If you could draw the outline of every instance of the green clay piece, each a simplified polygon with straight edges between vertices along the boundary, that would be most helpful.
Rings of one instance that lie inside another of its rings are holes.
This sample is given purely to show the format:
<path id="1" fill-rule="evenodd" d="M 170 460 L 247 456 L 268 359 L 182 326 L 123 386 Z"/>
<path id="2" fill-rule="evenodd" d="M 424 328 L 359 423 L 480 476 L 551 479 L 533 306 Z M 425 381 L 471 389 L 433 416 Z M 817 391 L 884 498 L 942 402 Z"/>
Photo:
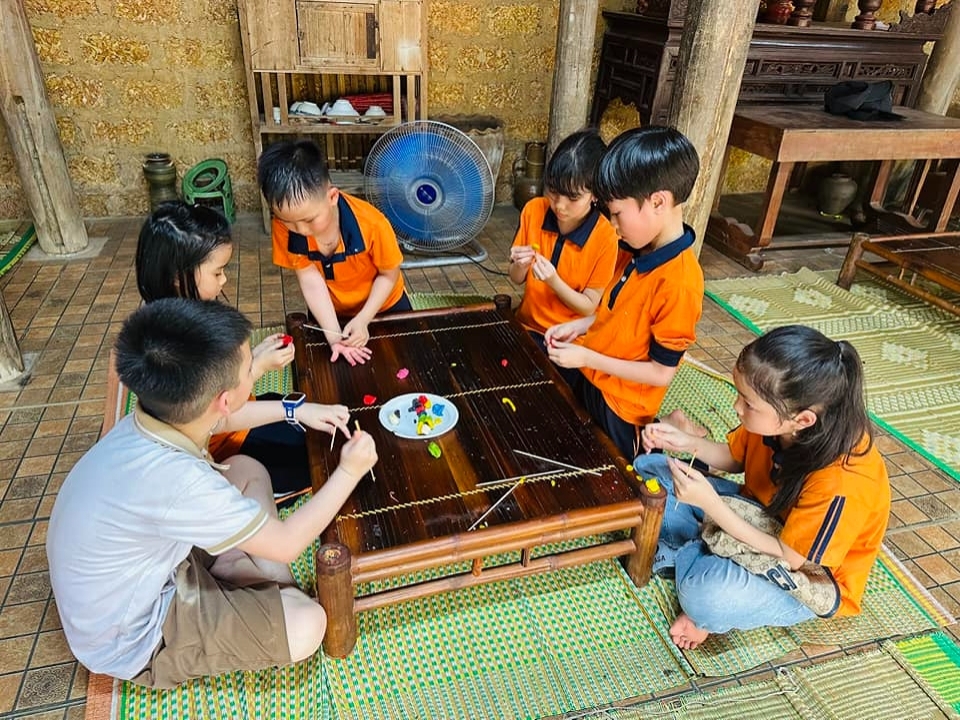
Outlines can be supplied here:
<path id="1" fill-rule="evenodd" d="M 428 450 L 434 458 L 439 458 L 442 453 L 440 446 L 435 442 L 430 442 L 428 446 Z"/>

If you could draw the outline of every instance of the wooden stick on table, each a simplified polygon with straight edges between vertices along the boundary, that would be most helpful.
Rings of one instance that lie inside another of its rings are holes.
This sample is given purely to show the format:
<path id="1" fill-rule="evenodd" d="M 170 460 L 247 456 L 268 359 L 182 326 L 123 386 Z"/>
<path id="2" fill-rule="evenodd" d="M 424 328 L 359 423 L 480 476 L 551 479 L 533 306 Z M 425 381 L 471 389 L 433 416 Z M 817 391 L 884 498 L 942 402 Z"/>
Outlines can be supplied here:
<path id="1" fill-rule="evenodd" d="M 547 458 L 517 449 L 512 449 L 515 453 L 570 469 L 592 474 L 596 476 L 602 476 L 601 472 L 594 470 L 583 468 Z"/>
<path id="2" fill-rule="evenodd" d="M 369 471 L 371 478 L 373 482 L 376 482 L 376 479 L 375 474 L 372 467 L 371 467 Z M 361 429 L 359 425 L 359 421 L 355 419 L 355 428 L 358 433 Z"/>
<path id="3" fill-rule="evenodd" d="M 526 481 L 527 477 L 523 476 L 499 499 L 470 526 L 467 531 L 471 531 L 477 527 L 484 519 L 522 484 Z"/>

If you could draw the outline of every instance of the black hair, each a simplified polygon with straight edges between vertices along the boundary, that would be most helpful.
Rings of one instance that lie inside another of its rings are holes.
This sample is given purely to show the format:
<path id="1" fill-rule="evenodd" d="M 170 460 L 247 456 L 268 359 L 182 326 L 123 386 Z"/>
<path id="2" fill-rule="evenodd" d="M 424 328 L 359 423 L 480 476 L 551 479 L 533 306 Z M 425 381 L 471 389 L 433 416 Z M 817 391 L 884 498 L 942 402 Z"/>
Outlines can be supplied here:
<path id="1" fill-rule="evenodd" d="M 180 298 L 164 298 L 143 305 L 125 320 L 115 343 L 116 366 L 121 381 L 134 393 L 145 411 L 162 421 L 175 424 L 187 423 L 199 418 L 218 394 L 237 386 L 244 347 L 249 343 L 251 324 L 237 309 L 216 301 L 203 301 Z"/>
<path id="2" fill-rule="evenodd" d="M 851 456 L 865 435 L 872 441 L 872 430 L 865 403 L 862 363 L 856 349 L 847 341 L 834 341 L 816 330 L 802 325 L 790 325 L 771 330 L 747 345 L 737 359 L 736 368 L 742 379 L 766 402 L 773 406 L 781 420 L 788 420 L 807 408 L 816 413 L 817 419 L 814 424 L 796 432 L 794 442 L 783 449 L 781 468 L 774 480 L 777 490 L 768 510 L 773 515 L 778 515 L 795 504 L 807 476 L 841 458 L 845 461 Z"/>
<path id="3" fill-rule="evenodd" d="M 647 126 L 626 131 L 613 140 L 599 165 L 593 194 L 603 203 L 619 199 L 634 198 L 640 203 L 657 191 L 670 191 L 676 205 L 687 201 L 699 172 L 699 158 L 693 145 L 682 133 L 671 127 Z"/>
<path id="4" fill-rule="evenodd" d="M 597 169 L 607 147 L 595 129 L 585 129 L 572 134 L 561 141 L 546 164 L 544 179 L 544 189 L 573 199 L 585 191 L 592 193 Z"/>
<path id="5" fill-rule="evenodd" d="M 232 243 L 229 222 L 215 209 L 200 205 L 192 206 L 179 201 L 163 203 L 147 219 L 140 231 L 135 262 L 138 291 L 145 303 L 167 297 L 182 297 L 200 300 L 196 282 L 196 271 L 213 250 L 222 245 Z"/>
<path id="6" fill-rule="evenodd" d="M 320 149 L 314 142 L 307 140 L 299 141 L 281 141 L 271 144 L 264 150 L 259 159 L 257 172 L 260 189 L 270 207 L 281 209 L 290 204 L 301 202 L 309 197 L 321 194 L 330 186 L 331 180 L 326 160 Z"/>

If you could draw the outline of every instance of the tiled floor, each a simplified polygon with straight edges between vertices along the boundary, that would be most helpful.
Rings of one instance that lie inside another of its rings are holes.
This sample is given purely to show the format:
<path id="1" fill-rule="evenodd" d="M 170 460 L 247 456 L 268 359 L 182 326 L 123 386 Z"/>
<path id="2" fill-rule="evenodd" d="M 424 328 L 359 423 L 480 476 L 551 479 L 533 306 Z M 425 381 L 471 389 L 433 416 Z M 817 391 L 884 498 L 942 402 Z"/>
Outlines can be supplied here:
<path id="1" fill-rule="evenodd" d="M 24 258 L 0 283 L 23 354 L 38 357 L 28 384 L 0 392 L 0 717 L 82 718 L 88 672 L 74 661 L 64 640 L 50 588 L 43 545 L 47 520 L 56 492 L 71 466 L 96 439 L 101 420 L 107 357 L 110 343 L 123 318 L 139 304 L 132 268 L 139 222 L 138 218 L 90 222 L 90 236 L 107 238 L 103 251 L 94 259 L 67 262 Z M 960 486 L 888 436 L 878 440 L 889 465 L 895 500 L 887 543 L 954 616 L 960 613 Z M 271 266 L 269 241 L 260 229 L 258 216 L 242 217 L 234 231 L 240 251 L 232 267 L 227 293 L 256 325 L 280 324 L 286 311 L 303 307 L 294 277 Z M 495 294 L 517 292 L 505 276 L 507 250 L 518 216 L 512 208 L 497 208 L 481 239 L 491 256 L 484 264 L 413 270 L 407 273 L 409 289 L 422 292 Z M 725 372 L 752 334 L 708 300 L 693 356 Z M 795 271 L 802 263 L 814 269 L 837 269 L 842 259 L 840 251 L 772 252 L 764 272 Z M 740 266 L 706 247 L 701 256 L 708 279 L 750 274 Z M 798 654 L 792 659 L 801 663 L 839 651 L 834 647 Z M 769 666 L 751 675 L 755 678 L 770 672 Z"/>

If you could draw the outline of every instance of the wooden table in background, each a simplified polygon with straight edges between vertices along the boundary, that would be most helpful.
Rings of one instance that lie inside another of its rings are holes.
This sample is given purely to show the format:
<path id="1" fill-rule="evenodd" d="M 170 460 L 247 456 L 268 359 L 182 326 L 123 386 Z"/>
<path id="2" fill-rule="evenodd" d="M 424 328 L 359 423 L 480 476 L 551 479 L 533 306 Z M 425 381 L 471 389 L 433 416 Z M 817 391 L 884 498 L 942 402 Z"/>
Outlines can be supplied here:
<path id="1" fill-rule="evenodd" d="M 653 493 L 625 468 L 628 463 L 576 402 L 568 387 L 512 315 L 507 303 L 407 313 L 379 318 L 370 324 L 372 360 L 352 368 L 342 360 L 330 364 L 330 349 L 319 332 L 302 327 L 303 314 L 288 315 L 287 325 L 296 345 L 295 380 L 310 401 L 346 404 L 352 419 L 375 438 L 379 456 L 374 481 L 365 476 L 325 533 L 317 559 L 319 600 L 329 615 L 325 649 L 330 656 L 346 656 L 356 641 L 356 612 L 441 592 L 624 555 L 627 572 L 638 586 L 648 581 L 666 497 L 662 487 Z M 443 452 L 437 459 L 428 452 L 429 435 L 421 440 L 401 439 L 379 424 L 378 409 L 393 397 L 409 393 L 429 393 L 445 397 L 460 410 L 457 426 L 434 439 Z M 328 435 L 310 431 L 307 438 L 314 488 L 320 487 L 339 462 L 341 437 L 331 453 Z M 456 564 L 465 562 L 470 570 L 354 598 L 355 586 Z M 602 544 L 534 555 L 534 547 L 629 529 L 629 537 Z M 523 476 L 530 476 L 474 530 L 467 530 Z M 564 469 L 514 452 L 521 450 L 594 472 Z M 485 567 L 484 558 L 519 551 L 518 561 Z M 401 367 L 410 370 L 405 380 L 396 376 Z M 377 398 L 373 405 L 363 405 L 366 394 Z"/>
<path id="2" fill-rule="evenodd" d="M 761 252 L 773 246 L 781 249 L 818 246 L 817 242 L 775 243 L 774 229 L 791 173 L 796 163 L 824 161 L 881 161 L 869 195 L 868 227 L 864 229 L 872 235 L 924 234 L 930 237 L 944 231 L 952 208 L 960 191 L 960 163 L 949 185 L 945 200 L 933 224 L 928 227 L 908 216 L 885 211 L 881 204 L 896 160 L 924 160 L 923 176 L 931 161 L 960 158 L 960 119 L 940 116 L 904 107 L 895 107 L 894 112 L 903 116 L 903 120 L 858 121 L 828 113 L 819 106 L 766 105 L 740 107 L 736 110 L 728 140 L 727 155 L 733 146 L 773 160 L 759 218 L 752 229 L 733 218 L 725 218 L 717 212 L 720 194 L 718 189 L 706 235 L 707 242 L 752 269 L 761 269 L 763 262 Z"/>

